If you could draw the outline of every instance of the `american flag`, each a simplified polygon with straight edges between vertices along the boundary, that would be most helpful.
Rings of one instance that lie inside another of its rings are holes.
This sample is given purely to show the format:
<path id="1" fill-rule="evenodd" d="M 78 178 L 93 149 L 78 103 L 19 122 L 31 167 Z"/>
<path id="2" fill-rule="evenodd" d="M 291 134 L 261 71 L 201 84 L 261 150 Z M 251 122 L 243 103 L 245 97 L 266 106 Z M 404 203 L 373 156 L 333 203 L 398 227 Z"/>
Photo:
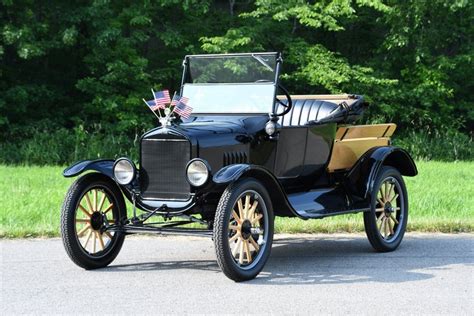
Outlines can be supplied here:
<path id="1" fill-rule="evenodd" d="M 175 105 L 173 111 L 174 112 L 185 118 L 189 118 L 193 109 L 186 103 L 190 100 L 188 98 L 184 97 L 175 96 L 172 101 L 171 105 Z"/>
<path id="2" fill-rule="evenodd" d="M 176 106 L 180 100 L 181 97 L 179 95 L 175 94 L 173 97 L 173 98 L 170 104 L 172 106 Z"/>
<path id="3" fill-rule="evenodd" d="M 152 111 L 155 111 L 161 108 L 161 107 L 156 104 L 155 100 L 147 100 L 149 101 L 145 101 L 149 107 Z"/>
<path id="4" fill-rule="evenodd" d="M 154 100 L 157 107 L 157 109 L 164 109 L 167 103 L 170 103 L 170 95 L 168 90 L 162 90 L 164 91 L 153 92 L 155 100 Z"/>

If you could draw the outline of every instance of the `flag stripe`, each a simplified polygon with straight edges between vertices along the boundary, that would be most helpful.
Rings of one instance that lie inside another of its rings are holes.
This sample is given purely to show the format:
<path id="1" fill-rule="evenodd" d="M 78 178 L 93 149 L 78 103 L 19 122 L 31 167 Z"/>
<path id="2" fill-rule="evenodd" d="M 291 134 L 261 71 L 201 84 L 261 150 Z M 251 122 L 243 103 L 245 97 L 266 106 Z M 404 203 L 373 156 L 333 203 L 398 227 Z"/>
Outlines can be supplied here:
<path id="1" fill-rule="evenodd" d="M 155 100 L 154 99 L 156 106 L 160 109 L 165 109 L 166 105 L 167 104 L 171 102 L 170 97 L 169 91 L 168 90 L 164 90 L 162 91 L 154 92 L 154 96 Z"/>

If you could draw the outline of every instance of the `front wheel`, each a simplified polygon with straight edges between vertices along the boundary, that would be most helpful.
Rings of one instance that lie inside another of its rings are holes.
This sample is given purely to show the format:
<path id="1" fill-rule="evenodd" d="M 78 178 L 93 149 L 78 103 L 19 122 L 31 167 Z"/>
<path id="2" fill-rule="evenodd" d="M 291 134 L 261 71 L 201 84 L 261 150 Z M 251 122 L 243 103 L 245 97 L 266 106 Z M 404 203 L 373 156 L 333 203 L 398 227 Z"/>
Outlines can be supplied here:
<path id="1" fill-rule="evenodd" d="M 371 194 L 371 210 L 364 213 L 364 223 L 366 234 L 371 244 L 375 250 L 382 252 L 393 251 L 398 247 L 402 240 L 406 229 L 408 216 L 408 202 L 406 186 L 399 171 L 392 167 L 384 166 L 374 182 L 374 188 Z"/>
<path id="2" fill-rule="evenodd" d="M 68 191 L 61 210 L 61 235 L 66 252 L 74 263 L 85 269 L 94 269 L 104 267 L 111 263 L 118 254 L 123 244 L 125 235 L 119 232 L 113 232 L 103 231 L 106 225 L 118 224 L 126 215 L 125 203 L 121 192 L 115 183 L 107 177 L 97 173 L 92 173 L 79 178 L 73 183 Z"/>
<path id="3" fill-rule="evenodd" d="M 216 210 L 213 235 L 218 264 L 226 276 L 235 281 L 243 281 L 255 278 L 263 268 L 270 254 L 273 240 L 274 224 L 274 216 L 271 201 L 267 191 L 261 183 L 251 178 L 238 181 L 230 185 L 223 193 Z"/>

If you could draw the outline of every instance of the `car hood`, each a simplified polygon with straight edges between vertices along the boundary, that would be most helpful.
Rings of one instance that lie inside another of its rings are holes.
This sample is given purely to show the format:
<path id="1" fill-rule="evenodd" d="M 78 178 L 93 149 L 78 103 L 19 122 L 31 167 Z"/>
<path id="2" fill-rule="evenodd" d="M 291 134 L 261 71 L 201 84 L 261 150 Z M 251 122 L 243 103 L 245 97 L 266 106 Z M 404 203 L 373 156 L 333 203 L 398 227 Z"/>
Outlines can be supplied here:
<path id="1" fill-rule="evenodd" d="M 260 138 L 265 137 L 264 127 L 269 118 L 268 116 L 248 116 L 246 117 L 234 116 L 219 117 L 215 116 L 197 117 L 185 122 L 176 123 L 170 126 L 156 128 L 145 134 L 142 138 L 155 138 L 159 139 L 168 138 L 178 138 L 185 137 L 191 142 L 192 148 L 192 158 L 198 157 L 207 160 L 211 166 L 213 170 L 219 170 L 223 165 L 223 157 L 229 155 L 249 157 L 249 150 L 252 143 L 258 142 Z"/>

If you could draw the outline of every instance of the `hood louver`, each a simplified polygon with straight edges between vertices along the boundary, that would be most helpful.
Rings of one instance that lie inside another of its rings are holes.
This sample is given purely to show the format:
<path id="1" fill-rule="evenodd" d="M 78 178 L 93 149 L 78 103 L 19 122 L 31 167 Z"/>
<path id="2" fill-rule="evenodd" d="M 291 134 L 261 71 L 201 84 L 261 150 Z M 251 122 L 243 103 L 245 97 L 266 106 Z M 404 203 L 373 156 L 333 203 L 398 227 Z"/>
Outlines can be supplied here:
<path id="1" fill-rule="evenodd" d="M 245 152 L 225 152 L 223 158 L 223 165 L 225 166 L 233 164 L 247 163 L 248 162 L 247 155 Z"/>

